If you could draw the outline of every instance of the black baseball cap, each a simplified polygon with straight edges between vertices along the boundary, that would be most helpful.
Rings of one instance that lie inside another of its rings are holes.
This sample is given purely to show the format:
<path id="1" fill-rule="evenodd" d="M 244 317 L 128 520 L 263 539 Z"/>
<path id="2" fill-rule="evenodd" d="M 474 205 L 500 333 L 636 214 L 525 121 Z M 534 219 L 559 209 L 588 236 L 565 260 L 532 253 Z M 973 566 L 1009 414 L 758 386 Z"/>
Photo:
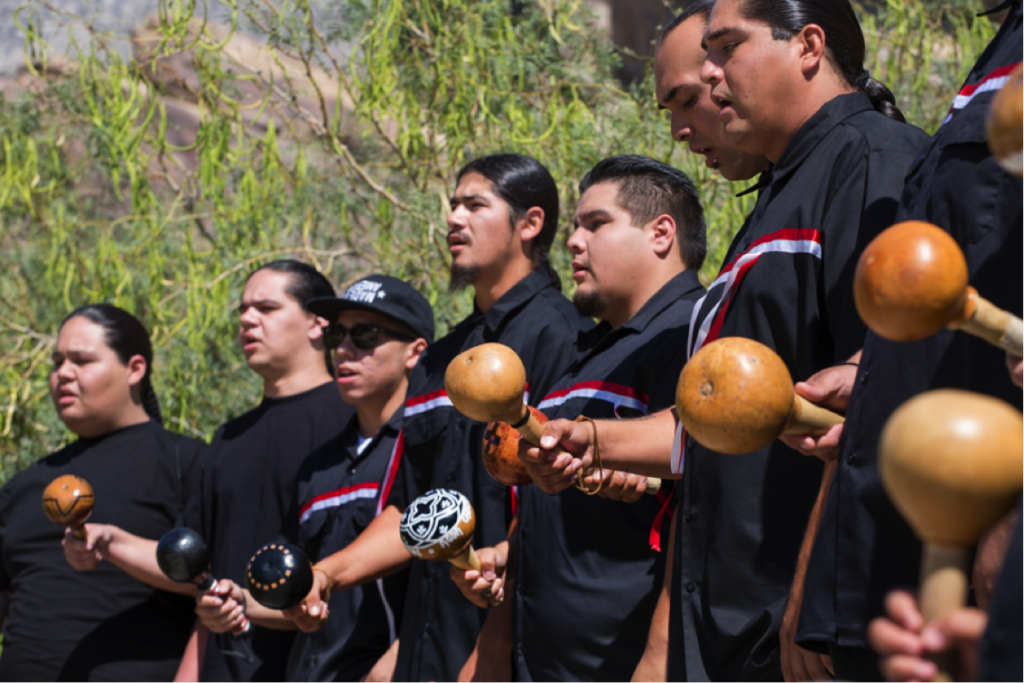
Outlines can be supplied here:
<path id="1" fill-rule="evenodd" d="M 423 295 L 410 285 L 402 280 L 386 275 L 374 274 L 355 282 L 347 289 L 342 297 L 319 297 L 307 301 L 306 306 L 311 312 L 332 322 L 336 321 L 338 314 L 345 310 L 363 310 L 387 316 L 408 326 L 418 335 L 429 341 L 433 341 L 435 328 L 432 307 Z"/>

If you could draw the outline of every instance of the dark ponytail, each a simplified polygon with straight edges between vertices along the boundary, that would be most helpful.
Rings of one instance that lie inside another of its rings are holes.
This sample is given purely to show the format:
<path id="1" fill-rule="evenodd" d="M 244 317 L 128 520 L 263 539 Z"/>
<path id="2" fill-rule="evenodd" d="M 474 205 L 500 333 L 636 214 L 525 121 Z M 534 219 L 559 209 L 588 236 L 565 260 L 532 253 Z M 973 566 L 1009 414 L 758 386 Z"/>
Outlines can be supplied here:
<path id="1" fill-rule="evenodd" d="M 146 329 L 137 318 L 122 309 L 109 304 L 90 304 L 76 309 L 65 318 L 61 327 L 74 317 L 83 317 L 104 329 L 106 345 L 114 351 L 121 363 L 127 365 L 132 356 L 141 355 L 146 363 L 146 370 L 140 385 L 142 406 L 149 417 L 160 425 L 163 421 L 158 400 L 152 385 L 151 378 L 153 359 L 152 346 Z"/>
<path id="2" fill-rule="evenodd" d="M 809 24 L 815 24 L 821 27 L 826 36 L 826 54 L 829 61 L 841 75 L 848 85 L 867 94 L 876 110 L 889 118 L 905 123 L 905 118 L 896 105 L 893 93 L 883 84 L 872 78 L 864 68 L 865 42 L 861 28 L 849 0 L 745 0 L 741 11 L 745 18 L 767 24 L 775 40 L 789 40 Z"/>
<path id="3" fill-rule="evenodd" d="M 471 172 L 479 173 L 491 183 L 495 193 L 510 206 L 510 221 L 512 225 L 534 207 L 540 207 L 544 212 L 544 221 L 540 233 L 532 242 L 532 260 L 535 267 L 544 270 L 555 287 L 561 290 L 561 280 L 549 263 L 549 251 L 556 235 L 559 215 L 559 203 L 557 187 L 548 169 L 532 157 L 516 154 L 497 154 L 479 158 L 466 164 L 458 173 L 458 179 Z"/>
<path id="4" fill-rule="evenodd" d="M 313 313 L 307 306 L 307 302 L 314 298 L 335 297 L 335 290 L 326 277 L 310 264 L 291 259 L 282 259 L 266 263 L 250 273 L 249 278 L 263 270 L 285 273 L 289 275 L 289 282 L 285 289 L 286 293 L 298 302 L 303 310 L 308 313 Z M 331 361 L 331 350 L 327 349 L 325 344 L 324 355 L 324 361 L 328 372 L 333 377 L 334 371 Z"/>

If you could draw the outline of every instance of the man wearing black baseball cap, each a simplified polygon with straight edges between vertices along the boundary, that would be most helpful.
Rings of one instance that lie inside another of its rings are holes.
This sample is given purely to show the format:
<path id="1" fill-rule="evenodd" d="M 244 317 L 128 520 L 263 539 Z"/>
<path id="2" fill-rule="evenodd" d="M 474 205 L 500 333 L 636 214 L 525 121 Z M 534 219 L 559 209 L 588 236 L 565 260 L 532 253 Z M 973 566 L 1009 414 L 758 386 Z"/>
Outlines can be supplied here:
<path id="1" fill-rule="evenodd" d="M 287 515 L 284 535 L 301 547 L 314 562 L 350 545 L 381 511 L 386 495 L 387 471 L 398 440 L 410 373 L 434 335 L 433 311 L 426 299 L 409 284 L 390 276 L 374 274 L 352 284 L 341 297 L 323 297 L 306 301 L 307 309 L 329 322 L 324 329 L 325 344 L 333 355 L 334 374 L 343 399 L 357 411 L 339 435 L 309 455 L 301 467 L 296 482 L 295 508 Z M 395 646 L 408 572 L 404 571 L 350 590 L 336 591 L 327 599 L 332 617 L 319 632 L 297 635 L 287 666 L 286 680 L 363 680 L 372 671 L 374 680 L 390 680 L 394 662 Z M 294 629 L 291 621 L 249 599 L 247 607 L 250 618 Z M 214 631 L 229 630 L 234 624 L 231 613 L 225 611 L 203 620 Z M 240 588 L 231 585 L 238 602 L 245 598 Z M 400 560 L 410 561 L 407 552 Z"/>

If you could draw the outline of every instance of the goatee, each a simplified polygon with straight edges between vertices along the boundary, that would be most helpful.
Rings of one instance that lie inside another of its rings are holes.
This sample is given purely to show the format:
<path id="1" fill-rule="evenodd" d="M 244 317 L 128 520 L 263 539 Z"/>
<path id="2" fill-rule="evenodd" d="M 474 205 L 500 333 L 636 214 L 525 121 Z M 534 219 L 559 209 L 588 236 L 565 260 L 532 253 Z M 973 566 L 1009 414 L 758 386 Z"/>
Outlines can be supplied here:
<path id="1" fill-rule="evenodd" d="M 452 262 L 450 269 L 449 292 L 457 292 L 474 283 L 479 274 L 479 267 L 475 265 L 462 266 Z"/>
<path id="2" fill-rule="evenodd" d="M 584 291 L 577 289 L 572 300 L 574 306 L 581 315 L 588 317 L 600 318 L 606 307 L 606 302 L 600 291 L 596 289 L 589 291 Z"/>

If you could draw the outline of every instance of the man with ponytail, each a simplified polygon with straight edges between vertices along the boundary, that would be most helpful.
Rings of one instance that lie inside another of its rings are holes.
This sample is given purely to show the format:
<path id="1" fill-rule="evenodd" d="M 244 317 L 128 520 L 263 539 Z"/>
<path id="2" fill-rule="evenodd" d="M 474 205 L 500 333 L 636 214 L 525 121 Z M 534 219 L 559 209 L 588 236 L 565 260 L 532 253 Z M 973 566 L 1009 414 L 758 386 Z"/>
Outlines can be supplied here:
<path id="1" fill-rule="evenodd" d="M 474 287 L 474 312 L 427 349 L 411 375 L 402 429 L 385 484 L 384 509 L 358 538 L 341 551 L 319 561 L 313 589 L 303 605 L 286 612 L 304 632 L 319 629 L 327 615 L 325 599 L 337 591 L 361 585 L 412 564 L 402 619 L 394 680 L 455 680 L 473 649 L 488 612 L 467 602 L 450 578 L 447 563 L 413 560 L 401 542 L 398 530 L 402 511 L 413 499 L 431 489 L 440 487 L 458 490 L 469 499 L 476 513 L 475 545 L 491 547 L 506 539 L 516 503 L 514 491 L 491 478 L 482 465 L 481 442 L 485 426 L 457 413 L 445 393 L 444 376 L 450 360 L 463 351 L 488 341 L 509 345 L 525 363 L 529 404 L 536 405 L 575 358 L 578 332 L 593 327 L 560 292 L 559 279 L 548 264 L 548 251 L 557 231 L 559 204 L 556 184 L 545 166 L 528 156 L 500 153 L 475 159 L 459 172 L 447 219 L 451 288 Z"/>
<path id="2" fill-rule="evenodd" d="M 771 161 L 770 175 L 760 183 L 758 202 L 731 245 L 722 270 L 695 309 L 687 339 L 690 354 L 721 336 L 749 337 L 770 347 L 782 358 L 794 380 L 803 380 L 837 363 L 855 362 L 866 332 L 853 304 L 852 275 L 860 251 L 876 233 L 891 225 L 907 168 L 926 135 L 903 121 L 890 92 L 864 72 L 864 37 L 848 0 L 716 0 L 707 23 L 701 80 L 710 87 L 724 144 Z M 765 680 L 829 676 L 825 659 L 792 645 L 801 595 L 790 595 L 796 569 L 803 567 L 810 547 L 801 547 L 808 524 L 815 528 L 820 509 L 814 506 L 819 490 L 827 486 L 832 469 L 814 458 L 803 458 L 781 441 L 742 457 L 720 455 L 696 443 L 666 412 L 644 423 L 642 430 L 601 422 L 601 451 L 605 462 L 646 475 L 667 461 L 683 478 L 677 490 L 667 656 L 662 656 L 669 680 Z M 557 445 L 579 455 L 579 466 L 590 466 L 591 438 L 579 425 L 557 421 L 545 427 Z M 817 395 L 811 398 L 829 407 L 840 407 Z"/>

